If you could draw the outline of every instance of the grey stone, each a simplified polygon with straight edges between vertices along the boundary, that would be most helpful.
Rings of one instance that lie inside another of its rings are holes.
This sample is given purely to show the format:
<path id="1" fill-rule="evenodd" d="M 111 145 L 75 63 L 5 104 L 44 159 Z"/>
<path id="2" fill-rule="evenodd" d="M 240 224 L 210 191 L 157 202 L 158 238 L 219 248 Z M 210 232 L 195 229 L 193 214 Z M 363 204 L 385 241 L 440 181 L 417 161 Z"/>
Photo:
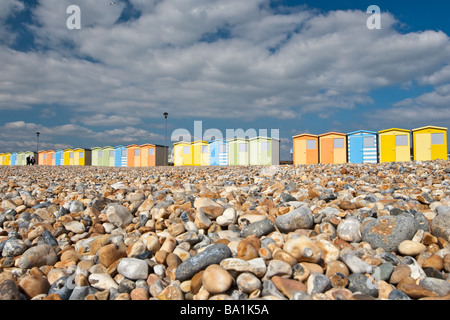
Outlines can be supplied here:
<path id="1" fill-rule="evenodd" d="M 274 283 L 270 280 L 267 280 L 263 281 L 261 293 L 262 296 L 273 296 L 279 299 L 283 300 L 287 300 L 285 296 L 277 289 Z"/>
<path id="2" fill-rule="evenodd" d="M 363 260 L 352 253 L 344 253 L 341 258 L 342 260 L 353 273 L 372 273 L 373 269 L 373 267 L 369 264 Z"/>
<path id="3" fill-rule="evenodd" d="M 212 245 L 206 248 L 201 252 L 189 258 L 184 261 L 178 266 L 176 270 L 175 275 L 178 280 L 182 281 L 186 280 L 190 278 L 198 272 L 204 269 L 208 266 L 212 264 L 220 264 L 221 261 L 227 258 L 231 257 L 232 253 L 228 246 L 222 243 Z"/>
<path id="4" fill-rule="evenodd" d="M 377 297 L 378 295 L 378 290 L 376 287 L 368 277 L 361 273 L 351 273 L 348 278 L 349 282 L 348 289 L 355 293 L 358 292 L 362 293 L 364 295 L 368 295 L 373 297 Z"/>
<path id="5" fill-rule="evenodd" d="M 80 212 L 84 211 L 85 207 L 83 203 L 84 202 L 78 201 L 80 200 L 75 200 L 70 203 L 69 212 L 72 213 L 76 212 Z"/>
<path id="6" fill-rule="evenodd" d="M 20 295 L 19 290 L 17 286 L 13 280 L 7 279 L 0 284 L 0 300 L 20 300 Z"/>
<path id="7" fill-rule="evenodd" d="M 264 219 L 266 220 L 257 221 L 250 224 L 243 228 L 240 234 L 240 236 L 244 238 L 249 236 L 252 235 L 256 235 L 257 237 L 261 237 L 275 231 L 275 227 L 272 222 L 268 219 Z"/>
<path id="8" fill-rule="evenodd" d="M 388 252 L 398 252 L 398 245 L 405 240 L 411 240 L 417 231 L 417 222 L 410 214 L 401 214 L 396 216 L 385 216 L 372 220 L 365 224 L 362 230 L 362 241 L 367 242 L 371 245 L 373 249 L 381 248 Z"/>
<path id="9" fill-rule="evenodd" d="M 281 232 L 287 232 L 294 231 L 298 229 L 311 229 L 314 223 L 312 212 L 307 206 L 302 206 L 290 212 L 280 216 L 275 219 L 275 223 L 278 228 Z"/>
<path id="10" fill-rule="evenodd" d="M 444 280 L 436 278 L 428 277 L 424 278 L 420 280 L 420 285 L 424 287 L 426 289 L 432 291 L 436 293 L 440 296 L 444 296 L 450 293 L 450 283 Z"/>
<path id="11" fill-rule="evenodd" d="M 396 289 L 393 289 L 388 296 L 388 299 L 391 300 L 412 300 L 407 294 L 400 290 Z"/>
<path id="12" fill-rule="evenodd" d="M 61 298 L 63 300 L 68 300 L 70 297 L 72 293 L 74 287 L 74 283 L 72 278 L 67 276 L 63 276 L 55 281 L 51 286 L 48 292 L 48 294 L 54 294 L 52 293 L 58 294 Z"/>
<path id="13" fill-rule="evenodd" d="M 450 241 L 450 207 L 448 207 L 440 206 L 436 208 L 437 215 L 432 221 L 430 225 L 430 229 L 431 233 L 435 236 L 444 238 L 448 241 Z"/>
<path id="14" fill-rule="evenodd" d="M 119 204 L 110 204 L 106 209 L 106 214 L 109 222 L 113 224 L 113 225 L 117 227 L 121 227 L 126 226 L 132 222 L 133 217 L 129 209 Z"/>
<path id="15" fill-rule="evenodd" d="M 331 279 L 325 275 L 315 272 L 308 277 L 307 284 L 307 293 L 311 295 L 315 294 L 316 293 L 322 293 L 326 291 L 331 288 Z"/>
<path id="16" fill-rule="evenodd" d="M 381 264 L 378 268 L 380 280 L 387 281 L 390 277 L 394 269 L 394 267 L 392 263 L 388 262 Z"/>
<path id="17" fill-rule="evenodd" d="M 94 294 L 98 291 L 94 288 L 89 286 L 75 286 L 69 298 L 69 300 L 84 300 L 87 296 L 91 294 Z"/>
<path id="18" fill-rule="evenodd" d="M 10 239 L 6 241 L 3 247 L 2 254 L 3 257 L 12 257 L 17 256 L 21 254 L 26 251 L 28 247 L 27 246 L 22 240 L 16 239 Z"/>

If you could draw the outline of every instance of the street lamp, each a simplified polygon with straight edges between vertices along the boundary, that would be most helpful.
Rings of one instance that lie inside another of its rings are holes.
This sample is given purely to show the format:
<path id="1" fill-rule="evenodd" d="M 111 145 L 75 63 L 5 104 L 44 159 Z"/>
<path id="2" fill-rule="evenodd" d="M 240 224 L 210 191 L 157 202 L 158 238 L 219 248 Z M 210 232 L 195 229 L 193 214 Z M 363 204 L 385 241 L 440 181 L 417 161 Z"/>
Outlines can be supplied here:
<path id="1" fill-rule="evenodd" d="M 39 157 L 38 155 L 39 151 L 39 138 L 40 132 L 36 132 L 37 140 L 37 149 L 36 153 L 37 157 L 36 161 L 38 161 Z M 36 163 L 37 165 L 37 162 Z"/>
<path id="2" fill-rule="evenodd" d="M 167 112 L 163 112 L 165 113 L 163 114 L 165 119 L 165 149 L 164 148 L 165 155 L 164 162 L 167 167 L 167 160 L 168 162 L 167 156 L 168 158 L 167 153 L 167 120 L 168 114 Z"/>

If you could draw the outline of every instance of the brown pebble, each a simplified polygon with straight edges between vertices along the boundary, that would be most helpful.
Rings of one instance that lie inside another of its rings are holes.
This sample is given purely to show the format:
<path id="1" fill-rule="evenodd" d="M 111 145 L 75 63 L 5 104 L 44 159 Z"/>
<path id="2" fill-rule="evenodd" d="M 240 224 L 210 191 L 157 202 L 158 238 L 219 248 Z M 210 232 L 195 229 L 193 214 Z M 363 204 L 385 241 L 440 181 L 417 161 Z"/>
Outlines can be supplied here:
<path id="1" fill-rule="evenodd" d="M 398 284 L 404 279 L 410 276 L 411 272 L 411 270 L 408 266 L 404 265 L 398 265 L 400 266 L 395 266 L 390 278 L 390 283 L 395 285 Z"/>
<path id="2" fill-rule="evenodd" d="M 279 276 L 275 276 L 271 278 L 272 283 L 273 282 L 277 289 L 281 291 L 284 295 L 290 299 L 291 299 L 294 293 L 298 291 L 302 291 L 306 292 L 307 289 L 305 284 L 299 281 L 291 279 L 286 279 Z"/>
<path id="3" fill-rule="evenodd" d="M 33 275 L 28 275 L 19 281 L 19 288 L 29 300 L 36 296 L 40 294 L 47 294 L 49 289 L 50 289 L 50 285 L 48 281 L 45 277 Z"/>

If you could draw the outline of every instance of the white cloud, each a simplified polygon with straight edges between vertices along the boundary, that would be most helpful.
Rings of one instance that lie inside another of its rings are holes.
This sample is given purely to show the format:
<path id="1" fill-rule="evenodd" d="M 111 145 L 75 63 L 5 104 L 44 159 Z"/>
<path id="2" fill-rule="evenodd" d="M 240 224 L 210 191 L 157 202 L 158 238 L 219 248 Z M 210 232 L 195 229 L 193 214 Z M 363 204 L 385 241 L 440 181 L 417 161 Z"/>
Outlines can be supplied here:
<path id="1" fill-rule="evenodd" d="M 36 145 L 37 141 L 36 132 L 40 132 L 39 142 L 40 150 L 47 149 L 56 149 L 72 147 L 85 147 L 102 146 L 114 144 L 128 144 L 144 142 L 154 143 L 163 139 L 163 136 L 156 134 L 151 131 L 128 126 L 118 129 L 99 131 L 95 131 L 83 126 L 75 124 L 66 124 L 54 126 L 45 126 L 34 123 L 28 123 L 23 121 L 7 122 L 0 127 L 0 149 L 5 152 L 32 150 L 36 150 Z M 59 142 L 64 140 L 68 137 L 78 137 L 78 140 L 84 145 L 77 145 Z"/>
<path id="2" fill-rule="evenodd" d="M 394 28 L 399 22 L 391 14 L 383 13 L 381 30 L 368 30 L 366 26 L 367 14 L 362 11 L 334 11 L 323 14 L 302 8 L 277 12 L 269 8 L 267 0 L 129 0 L 138 14 L 134 20 L 118 22 L 126 5 L 109 6 L 109 1 L 67 0 L 41 0 L 33 12 L 35 24 L 31 29 L 39 46 L 35 51 L 19 52 L 0 45 L 0 110 L 15 110 L 50 104 L 41 114 L 51 117 L 59 106 L 72 116 L 58 129 L 62 132 L 81 131 L 94 138 L 107 136 L 106 131 L 100 133 L 90 128 L 103 125 L 124 128 L 122 133 L 139 138 L 150 132 L 126 131 L 134 125 L 161 118 L 162 111 L 168 111 L 173 118 L 193 117 L 204 118 L 247 119 L 266 117 L 282 119 L 300 118 L 302 114 L 313 112 L 327 118 L 339 109 L 351 109 L 358 105 L 372 104 L 371 90 L 396 85 L 430 84 L 438 86 L 434 92 L 413 99 L 413 105 L 443 106 L 449 101 L 444 84 L 449 81 L 450 45 L 448 35 L 442 32 L 428 31 L 403 34 Z M 68 30 L 66 7 L 71 4 L 80 5 L 82 12 L 82 30 Z M 118 131 L 109 133 L 124 141 Z M 401 108 L 401 103 L 391 112 Z"/>

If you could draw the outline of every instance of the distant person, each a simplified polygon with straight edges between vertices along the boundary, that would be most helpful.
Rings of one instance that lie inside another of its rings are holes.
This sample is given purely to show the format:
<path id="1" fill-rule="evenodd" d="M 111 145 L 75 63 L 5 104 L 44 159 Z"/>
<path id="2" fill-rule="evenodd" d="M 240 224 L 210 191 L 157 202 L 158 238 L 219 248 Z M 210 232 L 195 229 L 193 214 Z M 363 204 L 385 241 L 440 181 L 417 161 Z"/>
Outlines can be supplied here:
<path id="1" fill-rule="evenodd" d="M 27 166 L 31 164 L 31 161 L 30 156 L 27 156 L 26 161 Z"/>
<path id="2" fill-rule="evenodd" d="M 31 160 L 31 165 L 35 165 L 36 163 L 35 157 L 32 157 Z"/>

